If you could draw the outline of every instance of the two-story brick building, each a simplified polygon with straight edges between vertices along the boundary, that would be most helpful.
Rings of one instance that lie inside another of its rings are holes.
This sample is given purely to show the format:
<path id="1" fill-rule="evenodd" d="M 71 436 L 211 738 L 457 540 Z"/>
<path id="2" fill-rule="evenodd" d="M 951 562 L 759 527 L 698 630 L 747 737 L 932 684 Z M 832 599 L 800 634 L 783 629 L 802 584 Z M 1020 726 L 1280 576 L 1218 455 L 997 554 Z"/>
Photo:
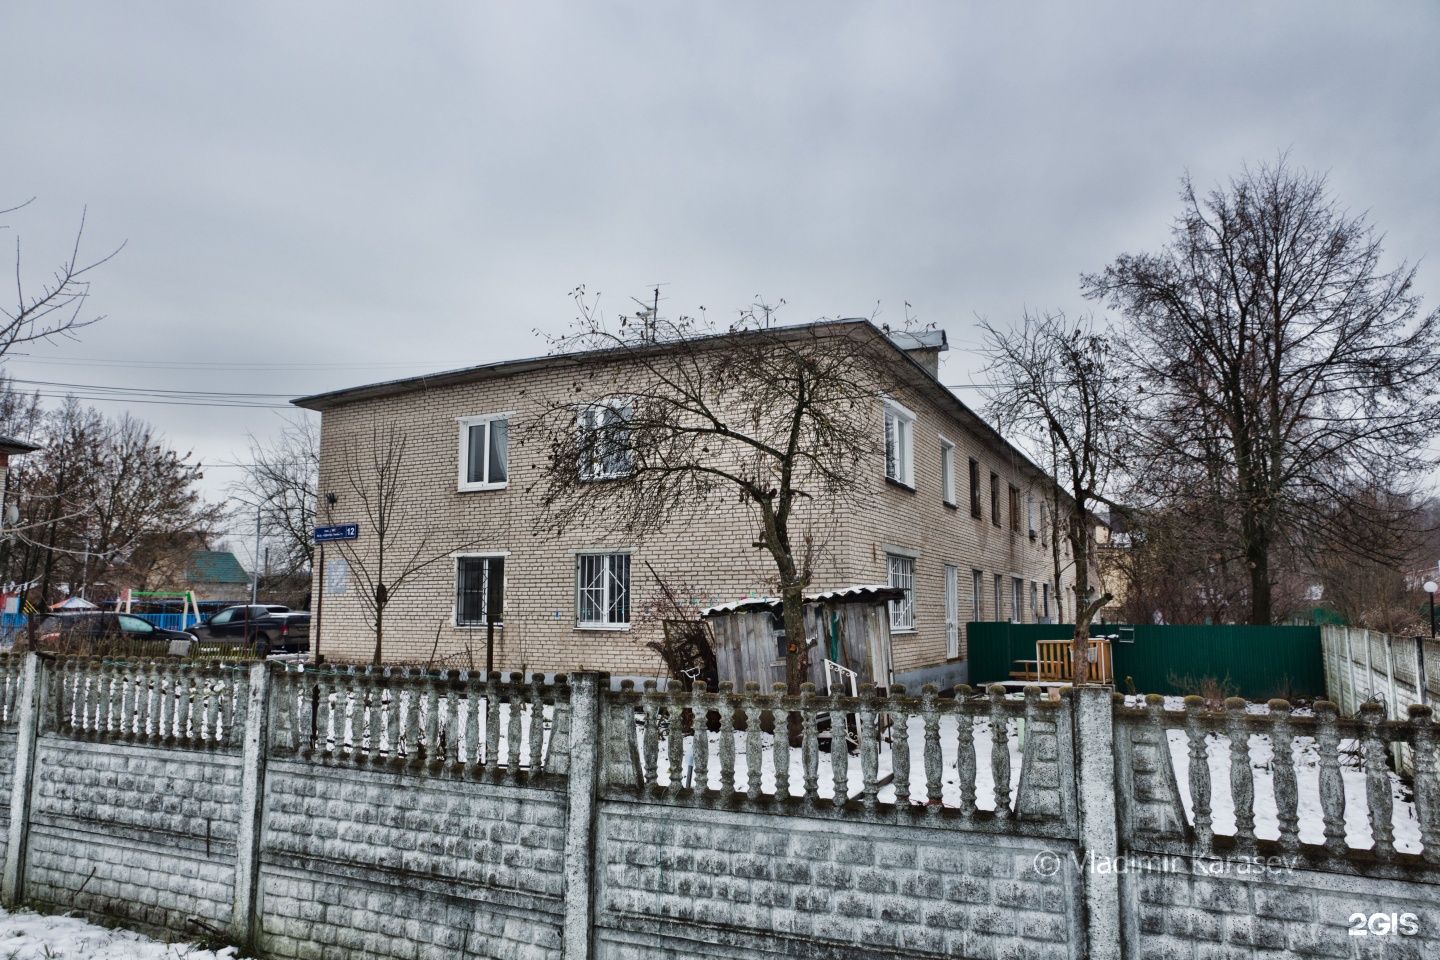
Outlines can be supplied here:
<path id="1" fill-rule="evenodd" d="M 488 606 L 503 610 L 496 632 L 497 668 L 551 671 L 606 669 L 617 675 L 654 676 L 664 669 L 646 644 L 661 630 L 646 611 L 659 590 L 651 571 L 686 588 L 696 606 L 774 592 L 775 564 L 755 546 L 755 517 L 732 496 L 713 496 L 639 542 L 607 533 L 604 522 L 551 537 L 537 529 L 541 444 L 525 444 L 524 423 L 540 403 L 561 395 L 603 411 L 603 397 L 577 396 L 577 370 L 596 359 L 572 354 L 498 363 L 305 397 L 294 403 L 322 414 L 320 496 L 336 498 L 327 513 L 336 522 L 360 521 L 359 505 L 347 499 L 345 473 L 382 423 L 405 438 L 403 473 L 407 521 L 438 558 L 394 596 L 386 612 L 385 659 L 412 663 L 468 651 L 482 664 Z M 813 507 L 811 522 L 824 530 L 812 590 L 885 582 L 907 589 L 907 600 L 890 605 L 894 674 L 901 682 L 962 682 L 965 678 L 965 623 L 972 620 L 1039 621 L 1062 618 L 1069 559 L 1062 545 L 1062 583 L 1056 583 L 1050 528 L 1052 486 L 1047 476 L 937 380 L 938 353 L 946 348 L 943 332 L 887 335 L 863 319 L 827 323 L 895 355 L 897 382 L 874 399 L 873 421 L 879 448 L 859 495 L 843 503 Z M 322 594 L 323 650 L 330 659 L 365 661 L 374 646 L 353 574 L 331 553 Z M 367 550 L 364 525 L 352 549 Z"/>

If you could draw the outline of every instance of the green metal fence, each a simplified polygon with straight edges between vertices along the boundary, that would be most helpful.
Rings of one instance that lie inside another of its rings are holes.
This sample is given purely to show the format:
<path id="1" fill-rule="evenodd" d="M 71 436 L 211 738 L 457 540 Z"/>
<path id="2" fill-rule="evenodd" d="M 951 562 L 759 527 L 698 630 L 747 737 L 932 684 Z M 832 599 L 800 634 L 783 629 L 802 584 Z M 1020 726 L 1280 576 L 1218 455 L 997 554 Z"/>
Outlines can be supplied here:
<path id="1" fill-rule="evenodd" d="M 1095 625 L 1091 629 L 1092 636 L 1111 636 L 1116 689 L 1141 693 L 1184 694 L 1214 691 L 1254 699 L 1282 696 L 1320 697 L 1325 695 L 1324 671 L 1319 627 L 1313 626 L 1179 625 Z M 1008 680 L 1015 660 L 1036 658 L 1036 641 L 1071 637 L 1072 626 L 971 622 L 967 627 L 971 684 L 983 684 Z"/>

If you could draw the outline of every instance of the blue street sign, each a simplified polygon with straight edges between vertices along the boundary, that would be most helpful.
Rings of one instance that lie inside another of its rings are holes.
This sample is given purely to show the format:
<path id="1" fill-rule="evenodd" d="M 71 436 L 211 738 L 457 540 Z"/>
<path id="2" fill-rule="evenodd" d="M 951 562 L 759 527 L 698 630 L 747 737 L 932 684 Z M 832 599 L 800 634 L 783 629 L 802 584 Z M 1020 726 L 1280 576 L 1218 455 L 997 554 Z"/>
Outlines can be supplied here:
<path id="1" fill-rule="evenodd" d="M 334 526 L 316 527 L 314 531 L 314 540 L 318 543 L 324 542 L 357 539 L 359 530 L 358 524 L 344 524 Z"/>

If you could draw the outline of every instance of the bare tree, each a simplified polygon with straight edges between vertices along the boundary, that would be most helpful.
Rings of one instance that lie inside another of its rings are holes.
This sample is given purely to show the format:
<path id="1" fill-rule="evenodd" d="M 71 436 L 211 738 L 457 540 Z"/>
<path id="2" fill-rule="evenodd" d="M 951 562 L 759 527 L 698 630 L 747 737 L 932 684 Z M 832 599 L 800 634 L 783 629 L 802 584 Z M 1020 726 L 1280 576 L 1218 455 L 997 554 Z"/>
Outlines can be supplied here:
<path id="1" fill-rule="evenodd" d="M 1075 618 L 1072 654 L 1075 683 L 1086 683 L 1088 671 L 1089 626 L 1095 615 L 1113 598 L 1109 592 L 1098 593 L 1090 581 L 1090 569 L 1095 557 L 1096 505 L 1118 506 L 1107 497 L 1109 480 L 1122 461 L 1129 413 L 1129 390 L 1115 375 L 1116 355 L 1109 331 L 1097 329 L 1092 319 L 1070 320 L 1062 313 L 1026 313 L 1019 328 L 1002 330 L 982 322 L 990 385 L 986 388 L 987 412 L 1000 428 L 1035 449 L 1048 453 L 1055 470 L 1054 502 L 1057 520 L 1063 510 L 1066 520 L 1061 529 L 1071 548 Z"/>
<path id="2" fill-rule="evenodd" d="M 101 316 L 85 317 L 82 312 L 90 290 L 89 273 L 119 253 L 123 243 L 109 254 L 94 260 L 82 260 L 81 249 L 85 224 L 84 212 L 71 250 L 46 280 L 32 286 L 24 282 L 21 239 L 17 233 L 15 245 L 15 306 L 0 308 L 0 357 L 19 344 L 71 335 L 76 331 L 99 320 Z M 24 209 L 33 199 L 0 212 L 0 216 Z"/>
<path id="3" fill-rule="evenodd" d="M 352 438 L 342 448 L 339 475 L 342 491 L 322 508 L 329 524 L 351 519 L 359 520 L 360 539 L 334 542 L 330 545 L 344 560 L 361 588 L 358 592 L 375 639 L 372 663 L 378 666 L 382 663 L 385 613 L 397 594 L 427 568 L 448 556 L 455 547 L 436 546 L 426 530 L 417 499 L 405 486 L 407 436 L 392 424 L 373 424 L 367 444 Z"/>
<path id="4" fill-rule="evenodd" d="M 316 520 L 319 468 L 319 422 L 311 418 L 301 418 L 285 419 L 279 433 L 265 442 L 249 434 L 249 461 L 243 465 L 243 476 L 231 486 L 243 499 L 259 505 L 262 534 L 279 547 L 279 576 L 288 577 L 307 572 L 311 563 L 313 530 Z"/>
<path id="5" fill-rule="evenodd" d="M 223 520 L 222 508 L 204 501 L 196 485 L 203 475 L 200 466 L 168 446 L 149 425 L 128 415 L 109 419 L 72 399 L 41 417 L 35 437 L 41 448 L 12 469 L 19 519 L 0 551 L 0 566 L 5 580 L 37 585 L 39 604 L 49 602 L 56 585 L 106 584 L 111 594 L 125 584 L 143 589 L 165 585 L 178 578 L 192 550 L 200 548 Z"/>
<path id="6" fill-rule="evenodd" d="M 1420 316 L 1413 269 L 1404 263 L 1387 272 L 1381 265 L 1381 241 L 1363 217 L 1351 217 L 1329 194 L 1324 177 L 1293 170 L 1284 159 L 1250 170 L 1202 198 L 1187 177 L 1170 243 L 1155 254 L 1120 255 L 1105 271 L 1082 278 L 1086 296 L 1107 301 L 1130 321 L 1124 342 L 1136 392 L 1143 390 L 1143 459 L 1133 466 L 1151 488 L 1182 494 L 1199 486 L 1212 494 L 1213 521 L 1226 535 L 1249 576 L 1248 621 L 1264 625 L 1274 618 L 1272 560 L 1296 531 L 1327 526 L 1351 491 L 1380 485 L 1398 493 L 1430 463 L 1424 447 L 1440 409 L 1433 388 L 1440 364 L 1440 316 Z"/>
<path id="7" fill-rule="evenodd" d="M 686 316 L 673 321 L 657 317 L 658 302 L 610 329 L 581 288 L 574 293 L 581 315 L 571 333 L 551 341 L 556 351 L 579 354 L 570 398 L 545 402 L 526 428 L 527 441 L 538 443 L 550 454 L 538 486 L 543 507 L 542 528 L 555 534 L 580 521 L 607 520 L 613 530 L 642 538 L 676 516 L 702 509 L 707 497 L 736 497 L 754 510 L 754 545 L 774 563 L 787 637 L 786 684 L 795 693 L 809 671 L 803 619 L 803 594 L 813 576 L 820 543 L 799 512 L 803 503 L 820 510 L 855 495 L 872 472 L 861 464 L 884 453 L 878 419 L 881 392 L 900 381 L 872 326 L 857 323 L 773 327 L 773 308 L 757 305 L 726 330 Z"/>

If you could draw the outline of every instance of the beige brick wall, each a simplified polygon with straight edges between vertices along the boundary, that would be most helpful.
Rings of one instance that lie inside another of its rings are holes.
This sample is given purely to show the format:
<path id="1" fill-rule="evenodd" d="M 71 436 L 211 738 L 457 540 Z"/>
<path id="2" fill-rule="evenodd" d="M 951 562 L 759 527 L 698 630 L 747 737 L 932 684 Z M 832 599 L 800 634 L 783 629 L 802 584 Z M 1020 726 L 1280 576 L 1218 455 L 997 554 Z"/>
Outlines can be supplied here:
<path id="1" fill-rule="evenodd" d="M 645 643 L 658 637 L 659 627 L 640 623 L 647 599 L 659 594 L 647 563 L 673 584 L 694 584 L 699 604 L 773 592 L 774 566 L 768 554 L 751 546 L 759 530 L 755 515 L 726 490 L 642 541 L 608 532 L 602 520 L 554 539 L 536 529 L 541 450 L 525 441 L 523 425 L 543 397 L 560 395 L 592 400 L 573 369 L 549 369 L 341 404 L 323 412 L 320 491 L 337 494 L 333 522 L 362 522 L 361 538 L 352 545 L 373 566 L 373 548 L 356 495 L 346 482 L 342 451 L 346 443 L 369 446 L 374 423 L 391 423 L 407 437 L 404 476 L 406 531 L 391 553 L 440 558 L 395 593 L 386 614 L 384 659 L 414 663 L 468 652 L 483 667 L 485 630 L 454 627 L 455 565 L 450 552 L 506 551 L 505 628 L 496 631 L 496 668 L 553 671 L 598 668 L 625 675 L 654 675 L 664 669 Z M 914 490 L 887 483 L 879 456 L 853 504 L 811 506 L 795 523 L 796 539 L 808 530 L 820 546 L 814 589 L 886 582 L 886 546 L 915 552 L 916 628 L 893 639 L 896 672 L 945 662 L 943 563 L 959 567 L 960 623 L 970 620 L 971 569 L 985 571 L 984 617 L 993 620 L 992 574 L 1023 576 L 1026 586 L 1025 620 L 1034 620 L 1028 605 L 1028 584 L 1051 579 L 1050 550 L 1021 532 L 991 525 L 987 490 L 983 519 L 969 514 L 967 459 L 979 459 L 986 484 L 992 469 L 1006 483 L 1028 492 L 1039 479 L 1013 450 L 985 439 L 974 420 L 936 397 L 912 384 L 892 394 L 914 412 Z M 632 551 L 632 627 L 627 631 L 576 628 L 576 552 L 611 549 Z M 511 412 L 510 483 L 502 490 L 457 492 L 460 417 Z M 346 594 L 323 594 L 321 650 L 331 660 L 368 661 L 375 644 L 352 569 Z M 956 445 L 956 508 L 942 504 L 939 440 L 941 434 Z M 876 398 L 874 428 L 880 436 L 882 403 Z"/>

